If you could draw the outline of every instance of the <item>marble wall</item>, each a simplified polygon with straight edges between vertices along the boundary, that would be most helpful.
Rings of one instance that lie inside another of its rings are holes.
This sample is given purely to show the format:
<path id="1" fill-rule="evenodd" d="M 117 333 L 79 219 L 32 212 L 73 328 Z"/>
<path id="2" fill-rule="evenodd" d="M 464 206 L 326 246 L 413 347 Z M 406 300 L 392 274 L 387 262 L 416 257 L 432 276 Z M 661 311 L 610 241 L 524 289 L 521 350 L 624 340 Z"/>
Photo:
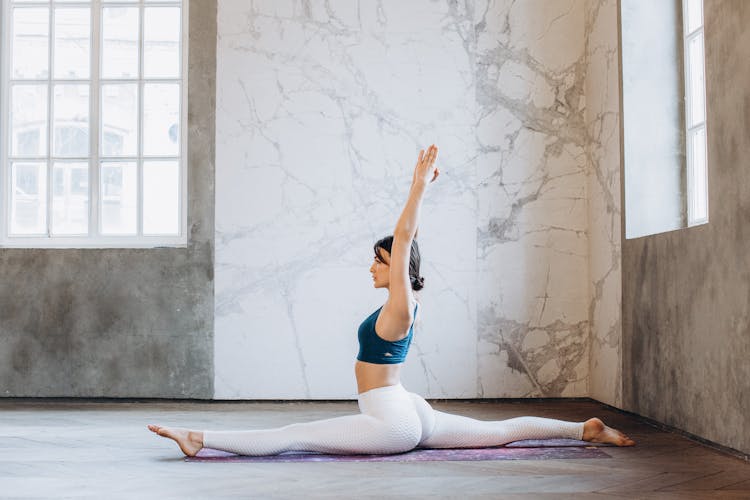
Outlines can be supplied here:
<path id="1" fill-rule="evenodd" d="M 618 282 L 619 222 L 614 150 L 619 150 L 613 61 L 617 33 L 614 0 L 603 7 L 581 0 L 352 2 L 344 0 L 324 2 L 220 0 L 218 18 L 217 78 L 215 398 L 351 398 L 357 393 L 353 375 L 357 324 L 386 298 L 383 291 L 372 290 L 368 272 L 374 240 L 391 232 L 405 200 L 418 148 L 434 142 L 440 146 L 441 177 L 426 195 L 419 235 L 426 287 L 422 295 L 422 316 L 403 376 L 405 386 L 428 397 L 587 396 L 590 369 L 608 379 L 596 386 L 602 394 L 619 384 L 619 370 L 610 363 L 589 366 L 591 320 L 598 326 L 594 348 L 610 357 L 618 352 Z M 608 212 L 590 215 L 587 191 L 593 185 L 596 206 Z M 594 88 L 595 109 L 587 111 L 584 93 Z M 606 71 L 587 77 L 587 64 Z M 591 249 L 606 254 L 599 260 L 588 259 Z M 595 239 L 588 239 L 589 224 L 595 225 Z"/>
<path id="2" fill-rule="evenodd" d="M 622 378 L 621 247 L 622 213 L 621 207 L 620 86 L 618 23 L 618 2 L 614 0 L 586 0 L 586 64 L 587 70 L 585 87 L 586 103 L 586 123 L 588 166 L 587 177 L 588 196 L 589 314 L 590 337 L 589 396 L 597 400 L 618 407 L 622 405 Z"/>
<path id="3" fill-rule="evenodd" d="M 588 389 L 587 237 L 585 100 L 583 95 L 585 71 L 584 2 L 569 1 L 505 2 L 475 5 L 475 103 L 476 127 L 465 131 L 476 140 L 476 181 L 472 187 L 477 197 L 475 225 L 477 246 L 476 262 L 477 362 L 475 397 L 584 396 Z"/>

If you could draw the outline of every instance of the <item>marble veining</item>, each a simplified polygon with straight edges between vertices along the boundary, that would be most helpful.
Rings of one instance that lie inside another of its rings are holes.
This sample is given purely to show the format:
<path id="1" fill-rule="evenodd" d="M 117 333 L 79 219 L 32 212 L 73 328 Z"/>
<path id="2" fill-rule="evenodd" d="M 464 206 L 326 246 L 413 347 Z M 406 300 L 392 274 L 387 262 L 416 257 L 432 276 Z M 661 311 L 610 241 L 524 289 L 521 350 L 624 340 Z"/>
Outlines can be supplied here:
<path id="1" fill-rule="evenodd" d="M 356 391 L 353 376 L 357 324 L 384 301 L 384 293 L 372 290 L 369 272 L 373 241 L 391 232 L 406 198 L 417 150 L 433 141 L 440 146 L 441 178 L 426 195 L 419 235 L 426 282 L 422 312 L 403 377 L 406 386 L 429 397 L 588 396 L 591 348 L 617 343 L 607 326 L 620 315 L 609 307 L 610 287 L 620 277 L 611 271 L 590 276 L 592 248 L 614 256 L 617 204 L 609 219 L 590 215 L 589 191 L 593 184 L 610 201 L 619 188 L 614 182 L 611 131 L 618 119 L 609 115 L 615 93 L 600 99 L 594 112 L 587 108 L 589 90 L 597 91 L 612 75 L 590 75 L 589 66 L 608 56 L 609 30 L 596 4 L 582 0 L 313 2 L 220 0 L 218 18 L 217 87 L 215 398 L 352 398 Z M 590 342 L 591 322 L 602 326 L 601 343 Z M 590 224 L 604 226 L 594 245 L 589 238 Z"/>
<path id="2" fill-rule="evenodd" d="M 477 397 L 584 395 L 587 391 L 588 331 L 586 309 L 587 244 L 586 233 L 586 169 L 583 84 L 585 74 L 584 59 L 583 2 L 490 2 L 477 22 L 477 79 L 478 205 L 477 209 L 478 339 Z"/>
<path id="3" fill-rule="evenodd" d="M 622 344 L 621 233 L 620 158 L 620 112 L 617 19 L 617 1 L 589 0 L 587 4 L 586 29 L 586 56 L 587 60 L 586 95 L 586 122 L 588 166 L 587 177 L 588 188 L 589 285 L 590 363 L 590 396 L 598 400 L 618 407 L 622 405 Z"/>

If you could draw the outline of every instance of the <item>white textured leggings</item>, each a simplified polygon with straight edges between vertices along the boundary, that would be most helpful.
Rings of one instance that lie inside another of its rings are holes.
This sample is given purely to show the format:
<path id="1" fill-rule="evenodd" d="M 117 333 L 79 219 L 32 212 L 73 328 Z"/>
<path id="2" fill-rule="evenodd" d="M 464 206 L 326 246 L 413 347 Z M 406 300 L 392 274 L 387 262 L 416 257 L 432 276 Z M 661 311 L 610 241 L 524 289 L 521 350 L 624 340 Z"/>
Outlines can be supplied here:
<path id="1" fill-rule="evenodd" d="M 400 384 L 376 388 L 358 395 L 359 414 L 294 424 L 272 429 L 235 431 L 204 431 L 204 447 L 246 455 L 271 455 L 289 451 L 310 451 L 335 454 L 385 454 L 405 452 L 418 446 L 422 448 L 459 448 L 496 446 L 523 439 L 567 438 L 582 439 L 584 423 L 536 417 L 518 417 L 500 421 L 483 421 L 435 410 L 419 395 L 409 392 Z"/>

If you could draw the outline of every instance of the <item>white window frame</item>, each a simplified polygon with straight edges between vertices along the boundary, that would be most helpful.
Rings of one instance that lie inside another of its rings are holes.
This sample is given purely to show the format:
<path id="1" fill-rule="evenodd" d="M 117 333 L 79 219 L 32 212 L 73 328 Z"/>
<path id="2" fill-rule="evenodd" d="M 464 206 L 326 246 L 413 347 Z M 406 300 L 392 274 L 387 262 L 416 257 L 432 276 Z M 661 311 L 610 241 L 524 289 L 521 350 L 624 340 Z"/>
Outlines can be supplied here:
<path id="1" fill-rule="evenodd" d="M 706 78 L 705 65 L 704 9 L 704 0 L 699 0 L 701 4 L 701 16 L 700 23 L 697 28 L 689 33 L 688 20 L 688 4 L 690 0 L 682 0 L 683 36 L 683 58 L 685 89 L 685 141 L 687 173 L 687 226 L 693 226 L 707 223 L 709 214 L 708 186 L 707 129 L 706 123 L 707 115 L 707 108 L 705 82 Z M 690 42 L 700 37 L 703 48 L 702 70 L 703 74 L 703 88 L 699 91 L 703 92 L 703 101 L 704 107 L 703 120 L 691 126 L 690 121 L 693 104 L 691 97 L 692 93 L 691 66 L 688 47 Z M 696 172 L 696 166 L 692 144 L 692 133 L 701 129 L 704 133 L 704 142 L 703 146 L 705 171 L 700 173 Z M 696 179 L 699 174 L 703 177 L 702 182 L 704 189 L 702 195 L 706 202 L 706 210 L 705 217 L 697 218 L 696 213 L 696 206 L 698 202 L 697 184 Z"/>
<path id="2" fill-rule="evenodd" d="M 99 145 L 102 134 L 100 128 L 100 111 L 101 23 L 100 16 L 102 1 L 96 0 L 73 2 L 23 1 L 23 7 L 49 6 L 51 20 L 53 4 L 68 7 L 91 7 L 90 73 L 89 80 L 81 80 L 90 84 L 89 136 L 90 140 L 89 157 L 83 160 L 89 162 L 89 234 L 81 236 L 29 236 L 10 236 L 10 187 L 9 149 L 10 126 L 9 120 L 11 16 L 10 0 L 0 0 L 0 8 L 2 12 L 2 38 L 0 42 L 0 247 L 11 248 L 132 248 L 187 247 L 187 143 L 188 45 L 188 18 L 189 0 L 171 1 L 148 0 L 126 1 L 106 1 L 106 7 L 138 7 L 140 11 L 139 78 L 127 82 L 139 84 L 138 135 L 143 136 L 143 89 L 145 84 L 165 82 L 180 83 L 180 149 L 177 156 L 155 157 L 144 157 L 142 153 L 143 144 L 141 139 L 135 160 L 129 157 L 122 161 L 136 161 L 138 173 L 138 197 L 137 236 L 101 236 L 100 226 Z M 179 235 L 142 235 L 143 181 L 143 161 L 160 158 L 177 160 L 180 192 L 178 196 Z M 145 7 L 173 7 L 177 5 L 181 6 L 181 76 L 175 79 L 143 79 L 143 28 Z M 52 155 L 51 148 L 53 131 L 49 121 L 52 109 L 48 108 L 48 125 L 47 156 L 36 161 L 47 161 L 47 227 L 49 232 L 50 222 L 52 184 L 50 180 Z M 53 83 L 68 81 L 54 78 L 52 60 L 50 56 L 48 96 L 51 96 Z M 54 45 L 54 25 L 49 26 L 50 54 Z M 77 158 L 65 158 L 67 162 Z"/>

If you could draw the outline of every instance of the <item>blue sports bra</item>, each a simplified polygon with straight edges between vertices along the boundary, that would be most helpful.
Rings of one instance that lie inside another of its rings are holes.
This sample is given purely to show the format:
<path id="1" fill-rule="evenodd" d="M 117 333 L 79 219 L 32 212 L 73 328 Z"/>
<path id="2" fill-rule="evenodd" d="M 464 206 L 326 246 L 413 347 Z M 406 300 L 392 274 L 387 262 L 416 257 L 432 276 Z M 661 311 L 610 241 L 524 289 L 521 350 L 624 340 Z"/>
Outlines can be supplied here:
<path id="1" fill-rule="evenodd" d="M 381 306 L 361 323 L 358 330 L 358 336 L 360 348 L 357 356 L 357 360 L 376 364 L 397 364 L 402 363 L 405 359 L 409 349 L 413 335 L 413 328 L 414 324 L 411 325 L 407 336 L 400 340 L 394 342 L 388 341 L 378 336 L 375 330 L 375 325 L 383 306 Z M 414 315 L 416 318 L 417 307 L 415 305 Z"/>

